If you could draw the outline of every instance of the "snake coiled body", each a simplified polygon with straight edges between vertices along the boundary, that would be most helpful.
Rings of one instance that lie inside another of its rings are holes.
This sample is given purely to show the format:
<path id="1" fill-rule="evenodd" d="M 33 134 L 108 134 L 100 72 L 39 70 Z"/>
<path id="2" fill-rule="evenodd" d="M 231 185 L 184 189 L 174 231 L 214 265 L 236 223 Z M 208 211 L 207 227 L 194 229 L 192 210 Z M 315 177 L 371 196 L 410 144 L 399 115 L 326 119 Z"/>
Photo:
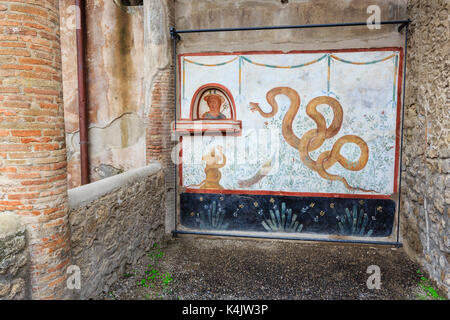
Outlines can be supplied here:
<path id="1" fill-rule="evenodd" d="M 376 192 L 372 190 L 367 190 L 351 186 L 344 177 L 328 173 L 327 170 L 337 162 L 348 170 L 355 171 L 361 170 L 366 166 L 369 156 L 369 149 L 365 141 L 361 138 L 355 135 L 346 135 L 339 138 L 334 144 L 331 150 L 322 152 L 315 161 L 310 157 L 309 153 L 321 147 L 325 140 L 333 138 L 340 130 L 343 122 L 343 110 L 341 104 L 334 98 L 327 96 L 320 96 L 313 99 L 309 102 L 306 108 L 306 113 L 316 124 L 317 128 L 309 130 L 300 138 L 294 133 L 292 125 L 300 107 L 301 100 L 299 94 L 291 88 L 287 87 L 276 87 L 267 92 L 266 98 L 273 110 L 267 113 L 261 110 L 258 104 L 251 103 L 252 111 L 258 111 L 260 115 L 266 118 L 272 118 L 278 113 L 278 105 L 274 98 L 279 95 L 285 95 L 290 99 L 291 104 L 282 121 L 282 135 L 288 144 L 299 151 L 301 161 L 310 169 L 316 171 L 322 178 L 333 181 L 340 181 L 350 190 L 357 190 L 365 192 Z M 347 143 L 353 143 L 357 145 L 361 151 L 358 161 L 350 161 L 340 153 L 341 148 Z M 327 104 L 332 108 L 334 115 L 332 122 L 327 128 L 325 117 L 317 110 L 318 105 Z"/>

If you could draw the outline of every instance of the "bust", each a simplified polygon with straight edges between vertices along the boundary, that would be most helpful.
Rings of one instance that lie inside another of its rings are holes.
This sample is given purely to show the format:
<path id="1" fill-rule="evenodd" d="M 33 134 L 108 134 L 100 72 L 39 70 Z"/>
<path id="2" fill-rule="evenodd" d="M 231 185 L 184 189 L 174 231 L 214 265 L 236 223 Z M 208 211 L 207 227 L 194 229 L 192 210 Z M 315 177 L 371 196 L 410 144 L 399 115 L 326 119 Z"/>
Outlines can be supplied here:
<path id="1" fill-rule="evenodd" d="M 226 119 L 226 116 L 220 111 L 222 106 L 224 102 L 224 98 L 222 96 L 215 94 L 210 94 L 202 98 L 207 102 L 209 109 L 209 111 L 204 113 L 201 117 L 203 119 Z"/>

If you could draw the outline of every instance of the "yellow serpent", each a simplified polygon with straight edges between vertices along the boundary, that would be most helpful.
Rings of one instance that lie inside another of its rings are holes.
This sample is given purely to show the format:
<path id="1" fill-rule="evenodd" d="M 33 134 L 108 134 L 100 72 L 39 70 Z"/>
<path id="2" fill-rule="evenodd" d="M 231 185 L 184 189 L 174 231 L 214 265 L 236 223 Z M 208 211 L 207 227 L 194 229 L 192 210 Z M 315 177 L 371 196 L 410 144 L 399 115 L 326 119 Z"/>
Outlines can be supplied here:
<path id="1" fill-rule="evenodd" d="M 327 170 L 337 162 L 338 162 L 345 168 L 352 171 L 358 171 L 363 169 L 367 165 L 369 154 L 369 150 L 365 141 L 361 138 L 355 135 L 345 135 L 338 139 L 333 146 L 331 151 L 326 151 L 320 154 L 315 162 L 309 155 L 309 153 L 321 147 L 325 140 L 334 137 L 341 129 L 343 118 L 343 110 L 341 105 L 336 99 L 326 96 L 320 96 L 313 99 L 309 102 L 306 108 L 306 112 L 309 117 L 313 119 L 317 126 L 317 129 L 312 129 L 308 131 L 299 139 L 293 131 L 292 125 L 300 106 L 300 97 L 296 91 L 288 87 L 276 87 L 267 92 L 266 98 L 272 109 L 269 113 L 263 112 L 257 103 L 250 102 L 251 110 L 258 111 L 260 115 L 266 118 L 270 118 L 276 115 L 278 111 L 278 106 L 275 97 L 281 94 L 285 95 L 290 99 L 291 103 L 289 109 L 283 118 L 282 127 L 282 134 L 287 143 L 299 151 L 300 157 L 303 163 L 309 168 L 317 172 L 322 178 L 333 181 L 341 181 L 350 190 L 357 190 L 365 192 L 377 192 L 375 191 L 350 186 L 346 179 L 338 175 L 328 173 Z M 359 159 L 353 162 L 345 158 L 340 152 L 342 146 L 347 143 L 353 143 L 357 145 L 361 151 Z M 332 108 L 334 115 L 331 125 L 327 128 L 325 119 L 321 113 L 317 111 L 317 106 L 327 104 Z"/>

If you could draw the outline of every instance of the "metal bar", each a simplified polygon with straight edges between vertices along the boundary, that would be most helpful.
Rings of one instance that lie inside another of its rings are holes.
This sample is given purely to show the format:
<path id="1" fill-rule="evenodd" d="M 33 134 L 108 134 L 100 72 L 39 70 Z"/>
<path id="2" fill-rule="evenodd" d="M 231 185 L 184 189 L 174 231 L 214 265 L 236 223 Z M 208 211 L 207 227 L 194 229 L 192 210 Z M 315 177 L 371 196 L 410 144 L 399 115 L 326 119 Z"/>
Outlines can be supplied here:
<path id="1" fill-rule="evenodd" d="M 87 99 L 86 80 L 85 53 L 86 49 L 85 38 L 86 33 L 85 4 L 85 0 L 75 0 L 77 20 L 76 38 L 77 46 L 77 60 L 78 82 L 78 104 L 79 118 L 80 140 L 80 157 L 81 179 L 81 184 L 84 185 L 90 183 L 88 145 L 89 141 L 88 132 L 88 122 Z"/>
<path id="2" fill-rule="evenodd" d="M 409 22 L 402 23 L 398 28 L 398 32 L 400 32 L 411 23 L 411 20 L 408 19 L 407 21 Z"/>
<path id="3" fill-rule="evenodd" d="M 245 234 L 241 235 L 233 234 L 217 233 L 199 232 L 193 231 L 173 230 L 172 235 L 181 234 L 211 236 L 227 237 L 244 238 L 264 239 L 283 240 L 290 240 L 309 241 L 320 242 L 343 243 L 352 243 L 382 245 L 386 245 L 398 247 L 402 247 L 404 245 L 398 242 L 372 241 L 356 240 L 334 239 L 318 239 L 314 238 L 292 237 L 275 236 L 255 235 L 249 235 Z"/>
<path id="4" fill-rule="evenodd" d="M 399 177 L 398 199 L 397 208 L 397 242 L 399 242 L 400 232 L 400 216 L 401 194 L 402 168 L 403 141 L 404 121 L 405 97 L 406 82 L 407 60 L 407 52 L 408 32 L 410 26 L 406 25 L 405 32 L 404 55 L 403 64 L 404 62 L 403 71 L 402 98 L 402 102 L 401 131 L 400 142 Z"/>
<path id="5" fill-rule="evenodd" d="M 177 44 L 177 40 L 179 40 L 179 36 L 176 35 L 176 33 L 172 33 L 172 31 L 175 30 L 172 26 L 171 31 L 171 37 L 173 40 L 173 52 L 174 74 L 174 127 L 176 133 L 177 113 L 177 47 L 176 49 Z M 178 187 L 177 189 L 178 181 L 178 165 L 175 161 L 175 168 L 174 195 L 174 203 L 175 201 L 174 210 L 174 218 L 175 232 L 177 229 L 177 219 Z M 177 150 L 176 159 L 179 160 L 178 139 L 179 139 L 177 135 L 174 136 L 177 137 L 176 152 Z"/>
<path id="6" fill-rule="evenodd" d="M 350 23 L 344 23 L 322 24 L 296 25 L 274 26 L 249 27 L 231 28 L 225 28 L 203 29 L 194 29 L 176 30 L 175 28 L 171 28 L 171 33 L 174 36 L 184 33 L 194 33 L 217 32 L 247 31 L 264 30 L 271 30 L 294 29 L 316 28 L 333 27 L 342 27 L 359 26 L 363 26 L 367 25 L 367 22 L 352 22 Z M 389 25 L 398 24 L 407 25 L 412 21 L 408 20 L 396 20 L 392 21 L 382 21 L 378 23 L 384 25 Z"/>

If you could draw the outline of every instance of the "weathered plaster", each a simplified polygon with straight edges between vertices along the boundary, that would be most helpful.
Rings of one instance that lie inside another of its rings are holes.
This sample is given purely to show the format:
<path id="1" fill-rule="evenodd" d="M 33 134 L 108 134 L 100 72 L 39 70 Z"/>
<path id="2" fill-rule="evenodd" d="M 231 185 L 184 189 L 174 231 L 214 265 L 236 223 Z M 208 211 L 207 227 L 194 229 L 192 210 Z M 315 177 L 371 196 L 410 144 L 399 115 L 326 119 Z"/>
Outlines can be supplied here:
<path id="1" fill-rule="evenodd" d="M 89 151 L 91 157 L 90 162 L 92 169 L 91 174 L 95 181 L 109 176 L 109 174 L 103 174 L 99 171 L 99 167 L 107 165 L 116 168 L 120 171 L 126 171 L 131 169 L 140 167 L 142 159 L 134 157 L 129 157 L 129 154 L 139 154 L 145 147 L 145 130 L 143 118 L 134 113 L 125 113 L 120 116 L 104 127 L 99 127 L 91 126 L 89 129 L 89 138 L 91 147 Z M 68 152 L 68 158 L 73 159 L 72 163 L 78 162 L 80 156 L 78 148 L 79 142 L 79 131 L 66 134 L 66 141 Z M 75 183 L 69 178 L 72 185 Z"/>
<path id="2" fill-rule="evenodd" d="M 280 1 L 249 0 L 225 1 L 204 0 L 198 1 L 176 0 L 176 25 L 177 29 L 265 26 L 332 23 L 349 22 L 363 22 L 368 19 L 367 6 L 372 5 L 378 5 L 381 10 L 381 20 L 393 20 L 406 18 L 406 0 L 379 0 L 375 1 L 345 0 L 330 1 L 326 0 L 309 1 L 303 0 L 292 0 L 283 5 Z M 277 30 L 279 31 L 254 31 L 211 33 L 183 34 L 178 45 L 178 52 L 227 51 L 258 50 L 280 50 L 284 51 L 295 50 L 330 49 L 389 46 L 398 45 L 403 37 L 396 31 L 396 26 L 383 26 L 378 30 L 369 30 L 366 26 L 362 27 Z"/>
<path id="3" fill-rule="evenodd" d="M 86 53 L 89 120 L 89 157 L 92 181 L 104 178 L 105 174 L 98 174 L 99 166 L 111 166 L 124 171 L 145 165 L 145 134 L 143 121 L 144 107 L 143 83 L 144 74 L 142 66 L 144 62 L 143 49 L 144 45 L 143 28 L 143 10 L 141 6 L 131 7 L 121 7 L 112 1 L 97 0 L 87 2 L 86 14 L 87 32 L 87 55 Z M 74 9 L 74 1 L 61 1 L 62 40 L 66 135 L 68 158 L 68 173 L 69 189 L 80 185 L 78 130 L 78 110 L 76 56 L 76 38 L 73 20 Z"/>

